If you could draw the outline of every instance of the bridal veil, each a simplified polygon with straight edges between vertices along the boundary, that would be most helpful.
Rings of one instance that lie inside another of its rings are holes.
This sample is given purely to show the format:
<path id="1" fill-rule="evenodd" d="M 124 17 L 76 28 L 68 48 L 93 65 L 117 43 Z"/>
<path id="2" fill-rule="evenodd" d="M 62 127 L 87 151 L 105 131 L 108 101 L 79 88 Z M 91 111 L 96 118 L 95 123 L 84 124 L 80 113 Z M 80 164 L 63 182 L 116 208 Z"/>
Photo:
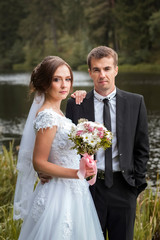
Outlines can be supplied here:
<path id="1" fill-rule="evenodd" d="M 31 196 L 34 190 L 34 186 L 37 178 L 37 174 L 33 168 L 32 159 L 33 152 L 35 140 L 35 131 L 33 127 L 33 122 L 35 118 L 37 112 L 40 108 L 42 105 L 44 101 L 44 95 L 35 95 L 34 99 L 27 118 L 22 137 L 19 150 L 17 166 L 18 174 L 15 192 L 14 201 L 14 207 L 13 218 L 16 220 L 20 219 L 24 219 L 28 212 L 29 202 Z"/>

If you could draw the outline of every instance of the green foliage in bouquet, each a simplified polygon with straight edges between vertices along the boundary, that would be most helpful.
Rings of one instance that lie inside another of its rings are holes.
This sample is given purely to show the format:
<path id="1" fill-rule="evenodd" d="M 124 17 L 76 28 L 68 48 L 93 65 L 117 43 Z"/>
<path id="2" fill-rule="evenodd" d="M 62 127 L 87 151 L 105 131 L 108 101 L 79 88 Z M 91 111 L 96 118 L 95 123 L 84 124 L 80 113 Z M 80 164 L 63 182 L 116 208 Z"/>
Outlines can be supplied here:
<path id="1" fill-rule="evenodd" d="M 77 126 L 72 127 L 71 133 L 69 134 L 69 138 L 74 144 L 74 146 L 70 149 L 76 149 L 78 154 L 82 154 L 87 153 L 90 155 L 92 155 L 96 153 L 96 152 L 99 148 L 103 148 L 104 150 L 110 147 L 111 147 L 112 141 L 112 133 L 105 128 L 104 125 L 86 120 L 87 119 L 80 119 Z"/>

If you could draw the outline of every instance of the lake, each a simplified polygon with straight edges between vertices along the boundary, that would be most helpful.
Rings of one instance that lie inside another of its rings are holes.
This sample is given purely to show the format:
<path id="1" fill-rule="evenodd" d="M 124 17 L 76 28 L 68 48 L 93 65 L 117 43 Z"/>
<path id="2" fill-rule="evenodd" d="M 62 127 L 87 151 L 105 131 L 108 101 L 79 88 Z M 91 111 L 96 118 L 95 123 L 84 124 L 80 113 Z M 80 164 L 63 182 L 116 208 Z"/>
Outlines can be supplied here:
<path id="1" fill-rule="evenodd" d="M 32 101 L 32 97 L 29 98 L 28 89 L 28 85 L 30 77 L 30 73 L 25 73 L 21 74 L 0 74 L 0 152 L 2 149 L 2 145 L 8 146 L 9 142 L 14 139 L 15 143 L 15 147 L 19 145 L 20 140 L 27 115 Z M 116 83 L 117 87 L 127 91 L 142 94 L 144 97 L 147 109 L 148 117 L 149 134 L 150 146 L 150 159 L 148 163 L 148 184 L 154 185 L 156 181 L 158 172 L 160 174 L 160 74 L 147 74 L 125 73 L 120 73 L 116 78 Z M 93 85 L 92 81 L 87 73 L 83 72 L 73 72 L 74 76 L 74 90 L 84 89 L 88 91 L 92 89 Z M 62 104 L 62 109 L 65 114 L 66 99 Z"/>

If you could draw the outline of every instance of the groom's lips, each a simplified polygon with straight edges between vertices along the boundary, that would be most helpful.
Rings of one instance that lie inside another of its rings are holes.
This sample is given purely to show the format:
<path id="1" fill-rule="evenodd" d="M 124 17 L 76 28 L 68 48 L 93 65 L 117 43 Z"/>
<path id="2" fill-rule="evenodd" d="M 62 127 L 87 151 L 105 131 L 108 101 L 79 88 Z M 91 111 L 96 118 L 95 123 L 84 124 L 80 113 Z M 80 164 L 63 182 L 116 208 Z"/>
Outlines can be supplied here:
<path id="1" fill-rule="evenodd" d="M 102 84 L 108 82 L 107 80 L 102 80 L 104 81 L 99 81 L 100 85 L 102 82 Z"/>

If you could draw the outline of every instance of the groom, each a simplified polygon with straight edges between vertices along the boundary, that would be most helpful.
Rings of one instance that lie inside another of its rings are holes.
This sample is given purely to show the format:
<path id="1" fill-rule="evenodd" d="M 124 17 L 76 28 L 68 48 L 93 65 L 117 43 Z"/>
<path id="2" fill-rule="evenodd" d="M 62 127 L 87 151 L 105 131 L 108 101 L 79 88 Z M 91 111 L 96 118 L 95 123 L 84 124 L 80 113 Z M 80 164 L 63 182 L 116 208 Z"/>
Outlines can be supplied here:
<path id="1" fill-rule="evenodd" d="M 133 238 L 134 225 L 136 209 L 136 202 L 138 194 L 147 186 L 145 177 L 146 173 L 146 167 L 149 156 L 148 131 L 147 126 L 147 115 L 145 106 L 143 96 L 123 91 L 119 89 L 115 86 L 115 78 L 118 73 L 118 57 L 116 52 L 111 48 L 104 46 L 100 46 L 93 49 L 88 55 L 87 61 L 89 69 L 90 76 L 93 80 L 94 85 L 94 89 L 88 93 L 82 103 L 78 106 L 75 102 L 75 99 L 72 98 L 68 100 L 66 111 L 66 116 L 72 120 L 76 125 L 79 118 L 85 118 L 91 121 L 103 123 L 103 115 L 106 116 L 110 115 L 111 126 L 111 130 L 113 134 L 112 148 L 109 157 L 103 150 L 99 150 L 96 155 L 98 172 L 96 183 L 92 186 L 90 188 L 100 221 L 105 238 L 106 240 L 106 232 L 108 231 L 109 240 L 132 240 Z M 105 97 L 107 103 L 108 113 L 105 112 L 104 101 Z M 108 170 L 109 165 L 112 167 Z"/>

